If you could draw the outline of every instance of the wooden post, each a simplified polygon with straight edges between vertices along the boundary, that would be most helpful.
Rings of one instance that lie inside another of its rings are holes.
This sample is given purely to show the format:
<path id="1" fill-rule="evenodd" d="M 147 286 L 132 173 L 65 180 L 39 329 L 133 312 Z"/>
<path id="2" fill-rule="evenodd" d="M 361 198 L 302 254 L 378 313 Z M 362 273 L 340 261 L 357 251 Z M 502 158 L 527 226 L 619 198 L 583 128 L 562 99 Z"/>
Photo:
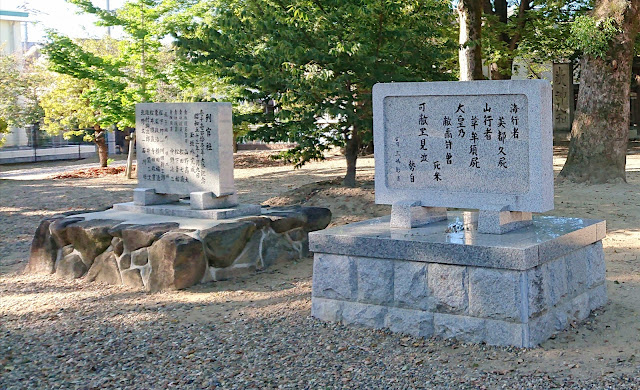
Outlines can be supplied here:
<path id="1" fill-rule="evenodd" d="M 125 174 L 128 179 L 131 179 L 132 173 L 133 155 L 135 144 L 135 133 L 132 133 L 127 137 L 129 141 L 129 146 L 127 163 L 126 170 Z"/>

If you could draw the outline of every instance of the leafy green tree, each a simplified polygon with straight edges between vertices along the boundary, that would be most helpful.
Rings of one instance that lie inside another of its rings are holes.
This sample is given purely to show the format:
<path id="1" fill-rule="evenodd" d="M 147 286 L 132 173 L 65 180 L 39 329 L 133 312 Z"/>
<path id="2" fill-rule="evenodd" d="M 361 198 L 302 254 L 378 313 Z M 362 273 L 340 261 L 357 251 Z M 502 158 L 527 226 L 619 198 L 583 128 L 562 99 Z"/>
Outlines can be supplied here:
<path id="1" fill-rule="evenodd" d="M 63 133 L 65 137 L 83 137 L 85 141 L 91 141 L 97 144 L 101 161 L 108 157 L 105 153 L 107 149 L 104 137 L 104 131 L 95 128 L 96 124 L 96 119 L 101 114 L 95 111 L 86 95 L 95 86 L 92 81 L 84 79 L 76 79 L 67 75 L 52 72 L 49 88 L 43 94 L 41 98 L 41 104 L 44 111 L 43 129 L 49 133 L 54 134 Z M 86 131 L 90 128 L 94 131 Z"/>
<path id="2" fill-rule="evenodd" d="M 576 17 L 586 12 L 585 3 L 577 1 L 550 1 L 539 4 L 533 3 L 526 12 L 527 16 L 525 20 L 521 25 L 518 41 L 513 43 L 514 50 L 503 51 L 505 58 L 511 53 L 511 57 L 517 57 L 527 66 L 529 75 L 536 78 L 540 78 L 540 71 L 549 70 L 541 65 L 551 62 L 563 62 L 576 60 L 578 53 L 570 42 L 571 32 L 571 25 Z M 500 51 L 496 51 L 494 56 L 489 57 L 495 64 L 491 71 L 503 74 L 508 74 L 508 68 L 512 67 L 514 61 L 503 61 L 503 69 L 496 65 L 501 63 L 500 57 L 504 57 Z M 506 43 L 494 45 L 504 48 Z"/>
<path id="3" fill-rule="evenodd" d="M 40 103 L 40 96 L 47 83 L 47 71 L 33 58 L 19 60 L 15 55 L 0 55 L 0 123 L 0 134 L 8 132 L 10 127 L 22 127 L 31 125 L 38 129 L 42 115 L 42 109 Z M 4 140 L 0 140 L 1 145 Z"/>
<path id="4" fill-rule="evenodd" d="M 484 10 L 486 27 L 483 45 L 487 61 L 490 65 L 491 79 L 510 79 L 512 75 L 513 64 L 515 58 L 521 58 L 530 63 L 540 63 L 564 59 L 568 59 L 573 56 L 574 50 L 569 44 L 570 28 L 572 20 L 584 10 L 585 2 L 581 0 L 531 0 L 516 2 L 505 0 L 493 0 L 485 2 Z"/>
<path id="5" fill-rule="evenodd" d="M 166 87 L 168 78 L 162 61 L 167 55 L 160 40 L 166 35 L 161 19 L 163 15 L 174 7 L 171 1 L 141 0 L 129 1 L 116 10 L 107 10 L 94 6 L 90 0 L 67 0 L 79 7 L 82 12 L 93 14 L 98 17 L 97 25 L 122 27 L 126 37 L 118 40 L 107 38 L 99 40 L 88 40 L 76 41 L 52 31 L 48 32 L 48 42 L 43 51 L 48 55 L 51 70 L 91 83 L 91 87 L 84 89 L 79 99 L 85 102 L 92 108 L 94 116 L 91 126 L 95 129 L 94 137 L 98 147 L 102 167 L 107 165 L 107 153 L 104 138 L 105 131 L 116 126 L 121 129 L 135 126 L 135 103 L 154 100 L 160 91 L 172 90 Z M 68 121 L 72 122 L 78 119 L 72 115 Z M 53 120 L 54 123 L 64 123 L 64 120 Z"/>
<path id="6" fill-rule="evenodd" d="M 42 51 L 47 55 L 49 69 L 57 73 L 68 76 L 80 82 L 81 94 L 76 96 L 77 88 L 69 90 L 69 101 L 54 102 L 48 105 L 46 129 L 51 132 L 56 132 L 62 129 L 60 125 L 66 124 L 72 127 L 64 128 L 65 132 L 83 131 L 83 128 L 93 128 L 94 132 L 85 134 L 85 139 L 96 142 L 101 166 L 107 167 L 108 152 L 105 135 L 108 128 L 115 125 L 124 126 L 132 125 L 135 121 L 135 97 L 130 88 L 125 72 L 119 68 L 121 64 L 113 54 L 115 41 L 108 40 L 76 42 L 69 38 L 50 31 L 48 35 L 48 42 Z M 70 83 L 69 79 L 61 79 L 60 84 Z M 48 95 L 56 95 L 57 90 Z M 64 94 L 64 89 L 58 92 Z"/>
<path id="7" fill-rule="evenodd" d="M 459 59 L 461 80 L 480 79 L 485 78 L 481 71 L 482 62 L 489 65 L 490 79 L 511 79 L 515 58 L 522 60 L 528 65 L 575 58 L 574 49 L 569 43 L 571 21 L 578 15 L 584 12 L 588 2 L 581 0 L 460 0 L 458 4 L 458 16 L 460 35 L 460 44 Z M 533 66 L 528 69 L 535 77 L 535 71 Z"/>
<path id="8" fill-rule="evenodd" d="M 359 151 L 372 141 L 371 89 L 377 82 L 441 80 L 453 77 L 445 67 L 456 51 L 451 29 L 453 13 L 450 2 L 443 0 L 339 0 L 212 0 L 195 3 L 175 21 L 177 43 L 181 54 L 213 75 L 241 88 L 238 98 L 244 101 L 264 104 L 266 108 L 262 113 L 245 115 L 237 119 L 259 125 L 249 136 L 267 141 L 294 141 L 298 145 L 281 156 L 299 166 L 311 160 L 323 158 L 323 152 L 334 146 L 345 147 L 347 170 L 344 183 L 349 186 L 355 185 L 356 161 Z"/>
<path id="9" fill-rule="evenodd" d="M 0 135 L 9 132 L 9 119 L 16 118 L 15 112 L 19 109 L 19 98 L 22 87 L 19 83 L 20 77 L 20 73 L 18 68 L 16 59 L 12 56 L 4 55 L 0 55 L 0 121 L 2 121 L 3 126 L 0 127 Z M 0 146 L 4 141 L 4 137 L 0 141 Z"/>

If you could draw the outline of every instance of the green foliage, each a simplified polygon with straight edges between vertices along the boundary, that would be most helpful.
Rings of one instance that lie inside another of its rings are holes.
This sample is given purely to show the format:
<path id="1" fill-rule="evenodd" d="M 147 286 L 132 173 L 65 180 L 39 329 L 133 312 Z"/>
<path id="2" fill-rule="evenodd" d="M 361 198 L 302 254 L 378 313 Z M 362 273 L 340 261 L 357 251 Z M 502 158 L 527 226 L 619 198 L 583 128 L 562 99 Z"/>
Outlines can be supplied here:
<path id="1" fill-rule="evenodd" d="M 8 127 L 21 127 L 39 122 L 42 116 L 42 110 L 39 99 L 42 89 L 47 85 L 47 74 L 45 69 L 39 64 L 31 59 L 21 60 L 12 55 L 0 55 L 0 116 L 7 124 L 7 128 L 4 132 L 8 131 Z"/>
<path id="2" fill-rule="evenodd" d="M 535 5 L 533 9 L 528 10 L 526 27 L 522 29 L 520 41 L 514 54 L 523 59 L 525 63 L 531 64 L 530 67 L 533 72 L 542 71 L 534 64 L 539 64 L 569 59 L 574 56 L 574 51 L 568 42 L 572 20 L 576 13 L 581 11 L 582 7 L 573 1 L 545 1 Z"/>
<path id="3" fill-rule="evenodd" d="M 270 141 L 295 141 L 299 145 L 282 157 L 299 165 L 314 159 L 321 159 L 325 150 L 334 146 L 344 146 L 347 139 L 355 134 L 366 146 L 372 139 L 371 89 L 376 82 L 437 80 L 451 79 L 451 73 L 442 66 L 456 54 L 452 31 L 453 23 L 451 5 L 447 0 L 408 1 L 392 0 L 285 0 L 210 0 L 192 4 L 188 10 L 174 18 L 177 42 L 181 54 L 202 71 L 237 87 L 236 101 L 260 104 L 275 103 L 275 110 L 252 110 L 235 113 L 234 121 L 256 124 L 256 128 L 249 132 L 248 137 Z"/>
<path id="4" fill-rule="evenodd" d="M 0 118 L 0 135 L 8 132 L 8 125 L 7 121 L 2 118 Z M 4 137 L 0 137 L 0 146 L 2 146 L 3 145 L 5 141 Z"/>
<path id="5" fill-rule="evenodd" d="M 610 43 L 620 32 L 615 19 L 611 17 L 600 20 L 596 20 L 590 16 L 583 15 L 576 18 L 571 27 L 571 37 L 570 42 L 576 49 L 581 51 L 586 55 L 603 58 L 605 57 L 610 47 Z"/>
<path id="6" fill-rule="evenodd" d="M 128 76 L 121 67 L 125 64 L 108 51 L 109 40 L 103 40 L 103 50 L 97 50 L 94 43 L 93 51 L 66 37 L 51 31 L 47 34 L 49 40 L 43 51 L 49 58 L 50 70 L 92 83 L 92 88 L 84 90 L 82 96 L 86 103 L 93 108 L 94 114 L 92 122 L 106 128 L 111 125 L 128 126 L 135 122 L 135 102 L 141 100 L 129 83 Z"/>
<path id="7" fill-rule="evenodd" d="M 501 69 L 510 66 L 516 57 L 526 65 L 529 76 L 536 77 L 544 70 L 538 64 L 559 61 L 575 58 L 575 48 L 570 44 L 571 26 L 574 18 L 587 10 L 589 6 L 588 1 L 578 0 L 536 0 L 520 2 L 502 0 L 492 0 L 489 4 L 490 12 L 484 12 L 485 21 L 482 33 L 483 56 L 488 64 L 495 63 L 500 68 L 502 72 L 511 75 L 510 69 Z M 511 10 L 504 21 L 497 12 L 498 8 Z"/>
<path id="8" fill-rule="evenodd" d="M 77 79 L 64 74 L 53 73 L 50 86 L 42 96 L 42 105 L 44 112 L 43 129 L 49 133 L 56 134 L 62 131 L 67 139 L 81 137 L 88 141 L 93 141 L 90 134 L 84 130 L 93 126 L 96 122 L 97 114 L 86 95 L 93 89 L 94 84 L 91 80 L 85 79 Z"/>
<path id="9" fill-rule="evenodd" d="M 168 87 L 168 73 L 172 68 L 169 64 L 172 55 L 162 44 L 161 40 L 166 34 L 162 20 L 164 15 L 175 8 L 173 1 L 147 0 L 138 0 L 128 1 L 120 8 L 114 11 L 96 8 L 90 0 L 67 0 L 79 7 L 83 12 L 92 14 L 99 18 L 98 25 L 122 27 L 126 35 L 125 39 L 116 40 L 106 37 L 100 40 L 88 40 L 76 41 L 52 31 L 48 32 L 48 42 L 44 49 L 49 58 L 51 70 L 91 83 L 91 88 L 85 88 L 79 98 L 84 99 L 93 110 L 94 114 L 93 124 L 97 124 L 102 128 L 108 128 L 115 125 L 121 128 L 135 126 L 135 103 L 152 101 L 159 97 L 163 100 L 172 101 L 161 93 L 171 94 L 175 89 Z"/>
<path id="10" fill-rule="evenodd" d="M 20 108 L 19 101 L 19 97 L 24 88 L 20 82 L 20 73 L 17 62 L 15 57 L 6 55 L 0 55 L 0 118 L 2 118 L 6 125 L 3 132 L 7 132 L 8 130 L 9 120 L 13 120 Z"/>

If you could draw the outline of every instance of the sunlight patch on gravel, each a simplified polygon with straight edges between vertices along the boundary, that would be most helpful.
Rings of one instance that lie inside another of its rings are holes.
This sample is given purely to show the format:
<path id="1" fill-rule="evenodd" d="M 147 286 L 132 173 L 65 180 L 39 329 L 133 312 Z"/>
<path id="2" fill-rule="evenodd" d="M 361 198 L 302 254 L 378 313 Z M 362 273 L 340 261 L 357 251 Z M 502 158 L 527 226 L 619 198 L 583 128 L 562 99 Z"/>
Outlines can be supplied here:
<path id="1" fill-rule="evenodd" d="M 21 208 L 13 207 L 0 207 L 0 213 L 13 213 L 20 212 L 24 209 Z"/>

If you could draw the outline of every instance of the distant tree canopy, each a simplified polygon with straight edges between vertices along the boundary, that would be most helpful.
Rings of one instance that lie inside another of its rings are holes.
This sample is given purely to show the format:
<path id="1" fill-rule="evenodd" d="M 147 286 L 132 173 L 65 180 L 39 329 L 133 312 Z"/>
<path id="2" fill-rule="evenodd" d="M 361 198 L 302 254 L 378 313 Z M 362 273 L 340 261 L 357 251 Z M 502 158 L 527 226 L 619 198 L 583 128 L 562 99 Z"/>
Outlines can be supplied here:
<path id="1" fill-rule="evenodd" d="M 49 129 L 78 125 L 104 129 L 116 124 L 120 128 L 135 125 L 135 103 L 147 101 L 234 101 L 234 131 L 253 139 L 296 142 L 297 146 L 279 156 L 299 167 L 310 160 L 322 159 L 325 151 L 333 147 L 343 147 L 347 160 L 346 185 L 354 185 L 358 153 L 372 144 L 371 89 L 377 82 L 451 80 L 460 75 L 467 79 L 480 78 L 482 65 L 490 65 L 490 77 L 496 79 L 510 79 L 515 57 L 529 64 L 572 58 L 582 53 L 588 58 L 612 58 L 616 64 L 628 65 L 610 52 L 618 37 L 636 38 L 637 23 L 623 15 L 637 15 L 637 0 L 596 1 L 593 19 L 575 18 L 586 13 L 591 3 L 580 0 L 535 0 L 516 2 L 505 0 L 462 0 L 457 4 L 460 25 L 456 25 L 451 1 L 443 0 L 130 0 L 117 10 L 107 10 L 95 6 L 91 0 L 66 0 L 97 17 L 99 26 L 120 26 L 126 35 L 123 39 L 84 40 L 75 41 L 51 31 L 44 51 L 48 55 L 51 69 L 72 79 L 57 79 L 56 83 L 71 91 L 69 101 L 62 103 L 51 97 L 45 104 L 48 117 L 45 122 Z M 540 69 L 527 65 L 529 74 L 537 78 Z M 456 49 L 460 49 L 461 69 L 455 65 Z M 170 34 L 175 39 L 172 44 L 162 43 Z M 461 45 L 456 47 L 456 30 L 460 32 Z M 584 108 L 582 112 L 589 112 L 598 108 Z"/>
<path id="2" fill-rule="evenodd" d="M 303 0 L 212 0 L 198 2 L 186 12 L 194 17 L 184 17 L 175 32 L 180 53 L 203 70 L 243 89 L 237 99 L 273 104 L 273 109 L 253 116 L 252 122 L 260 125 L 250 136 L 268 141 L 294 141 L 299 145 L 281 156 L 299 166 L 311 160 L 323 158 L 323 152 L 333 146 L 345 147 L 348 167 L 345 184 L 354 186 L 357 155 L 361 147 L 372 141 L 371 89 L 377 82 L 444 80 L 454 77 L 446 65 L 455 52 L 455 44 L 451 33 L 452 13 L 450 2 L 445 0 L 410 1 L 402 0 L 320 0 L 311 2 Z"/>
<path id="3" fill-rule="evenodd" d="M 40 103 L 40 94 L 42 86 L 46 84 L 47 72 L 32 59 L 21 60 L 13 55 L 0 55 L 0 134 L 8 132 L 10 127 L 21 127 L 29 125 L 37 125 L 41 120 L 43 113 Z"/>
<path id="4" fill-rule="evenodd" d="M 85 96 L 93 87 L 93 82 L 89 80 L 77 79 L 67 75 L 53 73 L 54 77 L 52 77 L 49 87 L 42 95 L 41 100 L 42 107 L 44 111 L 43 126 L 44 130 L 52 134 L 56 134 L 61 132 L 68 136 L 74 135 L 79 136 L 85 136 L 85 129 L 93 127 L 96 123 L 96 112 L 92 107 L 89 100 Z"/>
<path id="5" fill-rule="evenodd" d="M 97 143 L 102 167 L 107 165 L 107 152 L 103 133 L 114 125 L 121 129 L 135 126 L 135 103 L 158 99 L 161 95 L 161 91 L 172 90 L 163 86 L 169 84 L 168 72 L 173 68 L 166 66 L 166 60 L 172 54 L 162 46 L 161 39 L 166 35 L 161 19 L 166 12 L 175 8 L 171 2 L 148 0 L 127 1 L 121 8 L 111 11 L 95 7 L 90 0 L 67 0 L 84 11 L 98 17 L 98 25 L 122 27 L 126 37 L 116 40 L 107 37 L 99 40 L 74 40 L 49 30 L 47 44 L 42 51 L 48 56 L 49 69 L 79 81 L 74 83 L 70 80 L 60 80 L 62 85 L 70 83 L 74 85 L 71 102 L 50 101 L 46 122 L 50 131 L 58 131 L 61 125 L 68 126 L 75 125 L 94 128 L 94 132 L 87 134 Z M 81 104 L 87 105 L 82 109 L 78 109 Z M 79 129 L 67 128 L 67 132 Z"/>
<path id="6" fill-rule="evenodd" d="M 98 17 L 98 26 L 120 26 L 126 35 L 118 40 L 107 37 L 97 40 L 74 40 L 50 30 L 44 52 L 48 57 L 51 70 L 81 80 L 91 81 L 92 87 L 84 92 L 84 96 L 96 112 L 95 123 L 105 128 L 115 124 L 121 128 L 135 125 L 135 104 L 155 99 L 162 84 L 166 84 L 168 79 L 166 64 L 162 61 L 169 56 L 160 41 L 166 34 L 159 19 L 173 7 L 163 6 L 163 1 L 143 0 L 127 1 L 117 10 L 107 10 L 95 7 L 90 0 L 67 0 L 79 7 L 83 12 L 92 14 Z"/>
<path id="7" fill-rule="evenodd" d="M 168 0 L 129 0 L 116 10 L 108 10 L 95 6 L 91 0 L 66 0 L 79 7 L 81 11 L 96 16 L 100 26 L 121 27 L 125 37 L 75 40 L 52 31 L 48 32 L 46 45 L 42 51 L 48 56 L 49 69 L 69 78 L 57 78 L 56 83 L 62 88 L 70 88 L 67 92 L 62 89 L 49 91 L 45 122 L 47 131 L 56 132 L 63 130 L 67 134 L 80 134 L 87 128 L 97 128 L 101 131 L 85 133 L 85 139 L 95 140 L 92 136 L 115 126 L 120 129 L 135 126 L 135 103 L 151 101 L 163 102 L 182 101 L 212 101 L 219 97 L 229 101 L 228 95 L 234 95 L 237 88 L 229 85 L 213 75 L 204 72 L 181 57 L 176 57 L 173 45 L 162 42 L 172 30 L 179 19 L 179 11 L 188 8 L 190 1 Z M 239 123 L 233 130 L 237 133 L 247 132 L 247 123 Z M 101 159 L 106 165 L 106 150 L 102 150 Z M 58 99 L 66 93 L 71 96 L 65 101 Z M 248 105 L 243 105 L 241 111 L 246 111 Z M 99 143 L 99 149 L 104 147 Z"/>
<path id="8" fill-rule="evenodd" d="M 571 25 L 575 17 L 585 13 L 588 9 L 589 2 L 581 0 L 524 0 L 520 1 L 502 0 L 460 0 L 458 7 L 458 14 L 460 34 L 460 51 L 459 56 L 461 80 L 484 79 L 481 69 L 483 65 L 489 66 L 490 79 L 511 79 L 515 58 L 521 59 L 525 63 L 527 73 L 534 77 L 540 77 L 535 65 L 558 60 L 564 60 L 574 57 L 575 50 L 570 43 Z"/>
<path id="9" fill-rule="evenodd" d="M 575 181 L 598 183 L 626 179 L 625 169 L 629 127 L 629 103 L 633 58 L 637 53 L 640 24 L 640 0 L 597 0 L 593 1 L 571 0 L 529 0 L 511 3 L 507 0 L 461 0 L 459 8 L 460 46 L 459 58 L 462 80 L 485 78 L 479 70 L 484 57 L 490 66 L 491 79 L 511 79 L 514 58 L 519 57 L 527 63 L 540 63 L 581 58 L 579 95 L 572 127 L 571 141 L 567 161 L 559 176 Z M 530 65 L 527 72 L 537 77 L 537 71 Z"/>
<path id="10" fill-rule="evenodd" d="M 16 117 L 15 113 L 19 108 L 19 97 L 21 93 L 22 87 L 19 82 L 20 78 L 20 71 L 16 59 L 12 56 L 4 55 L 0 55 L 0 147 L 4 142 L 3 134 L 9 132 L 9 120 L 13 121 Z"/>

